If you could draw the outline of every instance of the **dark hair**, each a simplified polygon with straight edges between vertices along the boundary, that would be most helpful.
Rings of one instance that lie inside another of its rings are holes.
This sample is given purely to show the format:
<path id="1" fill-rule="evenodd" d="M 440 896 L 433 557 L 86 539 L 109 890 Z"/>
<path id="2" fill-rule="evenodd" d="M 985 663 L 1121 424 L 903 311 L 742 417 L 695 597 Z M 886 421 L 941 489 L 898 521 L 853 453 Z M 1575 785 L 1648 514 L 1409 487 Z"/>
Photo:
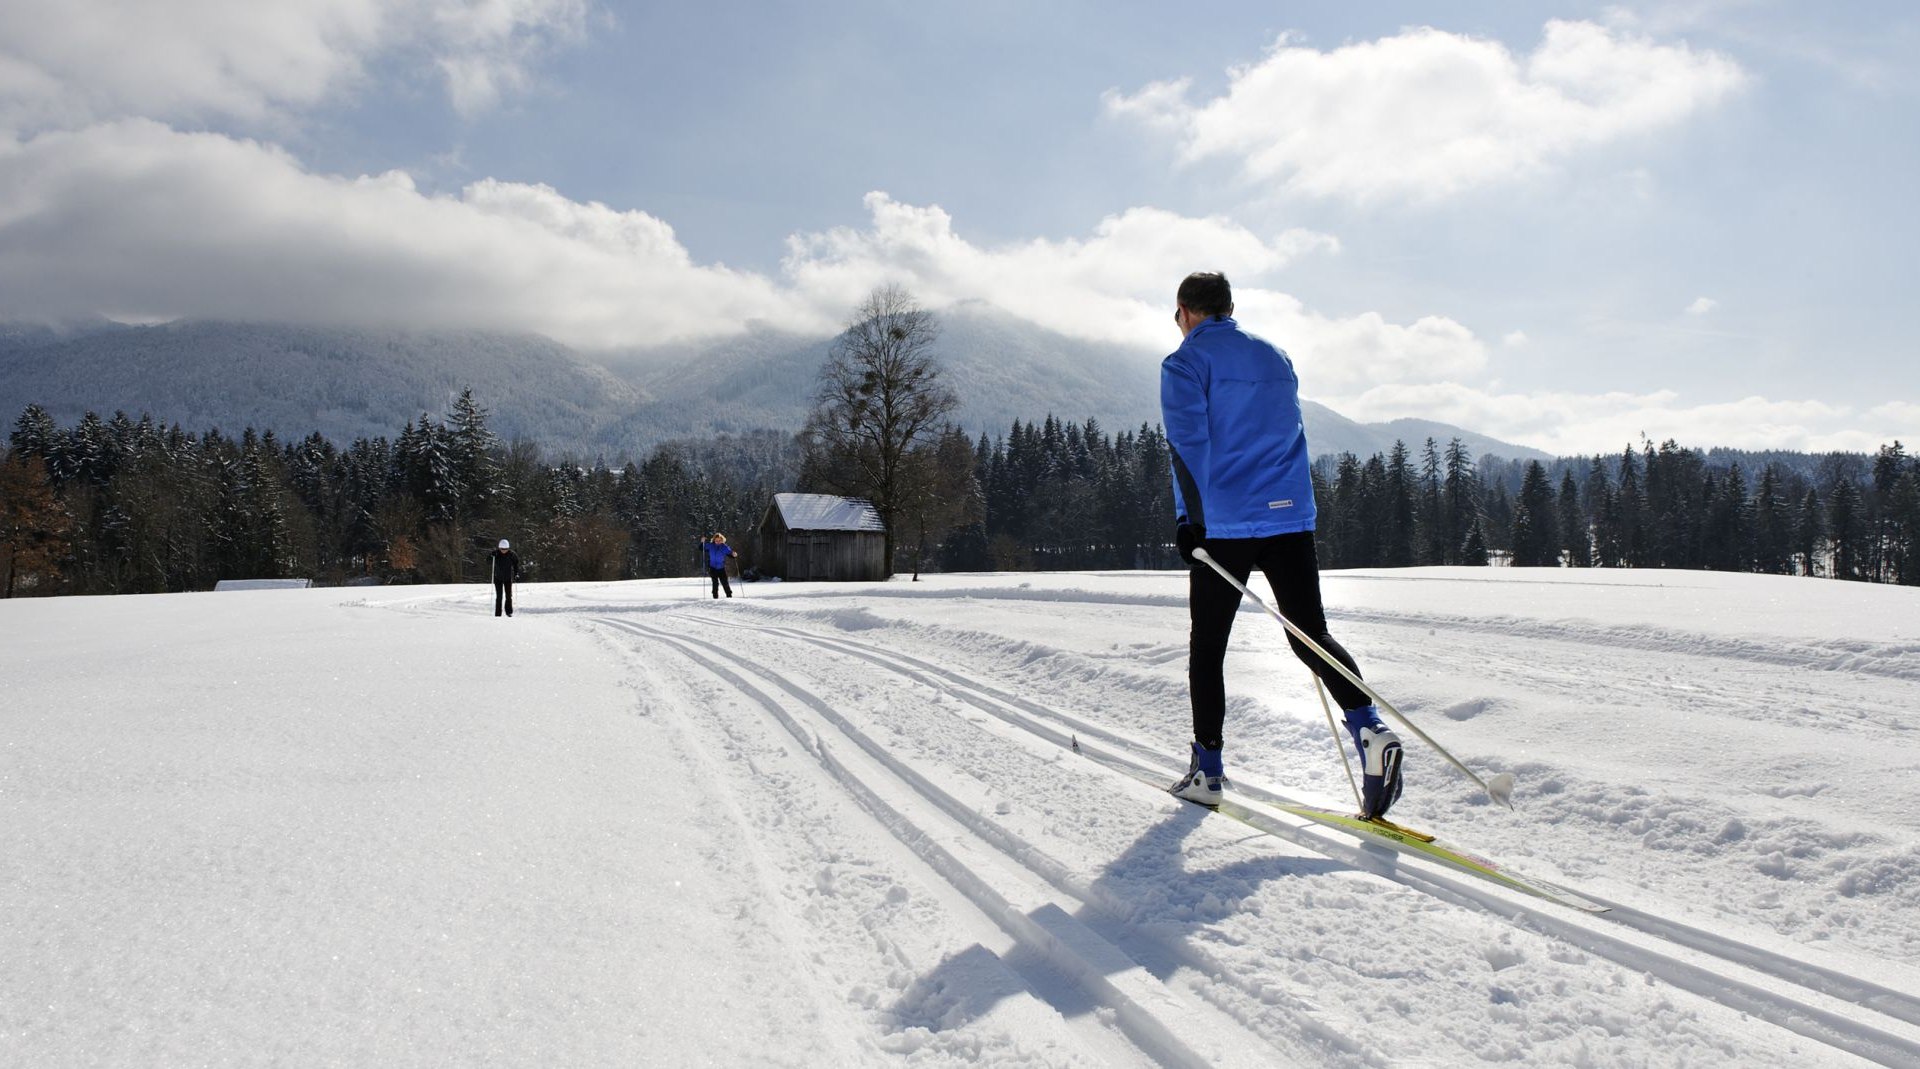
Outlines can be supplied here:
<path id="1" fill-rule="evenodd" d="M 1217 272 L 1196 272 L 1186 277 L 1180 285 L 1177 294 L 1177 301 L 1192 312 L 1205 317 L 1228 316 L 1234 310 L 1230 285 L 1224 274 Z"/>

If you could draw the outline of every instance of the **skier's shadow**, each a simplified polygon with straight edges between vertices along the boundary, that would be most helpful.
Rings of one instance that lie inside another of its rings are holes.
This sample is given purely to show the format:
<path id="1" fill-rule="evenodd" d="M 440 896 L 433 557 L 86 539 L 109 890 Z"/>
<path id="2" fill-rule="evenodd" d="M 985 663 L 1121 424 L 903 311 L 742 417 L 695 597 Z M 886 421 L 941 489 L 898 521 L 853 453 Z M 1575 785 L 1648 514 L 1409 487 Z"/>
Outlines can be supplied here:
<path id="1" fill-rule="evenodd" d="M 1209 924 L 1239 912 L 1243 903 L 1268 881 L 1354 871 L 1353 866 L 1328 858 L 1267 855 L 1213 867 L 1204 864 L 1206 852 L 1226 849 L 1227 842 L 1209 843 L 1190 851 L 1187 841 L 1208 816 L 1199 806 L 1183 805 L 1146 830 L 1091 883 L 1090 904 L 1071 914 L 1050 903 L 1025 914 L 1027 930 L 1041 929 L 1053 937 L 1048 942 L 1112 975 L 1138 966 L 1163 982 L 1181 967 L 1206 968 L 1201 952 L 1184 940 L 1169 939 L 1168 930 Z M 914 980 L 888 1010 L 894 1029 L 923 1028 L 936 1033 L 965 1025 L 990 1012 L 1001 1000 L 1029 992 L 1069 1019 L 1101 1009 L 1089 1000 L 1083 984 L 1071 979 L 1055 962 L 1023 939 L 1002 956 L 977 943 L 948 957 L 928 973 Z M 1272 839 L 1251 829 L 1240 841 Z M 1087 951 L 1089 931 L 1105 943 Z"/>

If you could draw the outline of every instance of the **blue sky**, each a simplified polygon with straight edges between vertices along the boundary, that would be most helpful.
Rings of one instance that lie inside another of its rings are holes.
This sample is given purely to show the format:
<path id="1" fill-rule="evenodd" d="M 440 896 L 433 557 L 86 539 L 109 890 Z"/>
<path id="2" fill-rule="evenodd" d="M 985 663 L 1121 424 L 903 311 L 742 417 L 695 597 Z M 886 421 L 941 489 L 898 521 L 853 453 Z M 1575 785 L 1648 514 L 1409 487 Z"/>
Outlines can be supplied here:
<path id="1" fill-rule="evenodd" d="M 639 5 L 569 0 L 0 1 L 0 319 L 217 317 L 530 330 L 591 351 L 721 337 L 754 324 L 830 333 L 874 284 L 902 282 L 931 306 L 981 299 L 1056 330 L 1113 343 L 1116 360 L 1151 360 L 1173 344 L 1169 293 L 1188 269 L 1222 268 L 1235 280 L 1242 320 L 1293 352 L 1309 396 L 1357 419 L 1436 418 L 1560 453 L 1614 451 L 1643 434 L 1692 444 L 1852 450 L 1920 437 L 1920 383 L 1906 319 L 1920 235 L 1910 189 L 1920 146 L 1917 9 L 1896 2 L 1827 8 L 1763 0 L 1655 4 L 1215 4 L 1177 18 L 1162 4 Z"/>

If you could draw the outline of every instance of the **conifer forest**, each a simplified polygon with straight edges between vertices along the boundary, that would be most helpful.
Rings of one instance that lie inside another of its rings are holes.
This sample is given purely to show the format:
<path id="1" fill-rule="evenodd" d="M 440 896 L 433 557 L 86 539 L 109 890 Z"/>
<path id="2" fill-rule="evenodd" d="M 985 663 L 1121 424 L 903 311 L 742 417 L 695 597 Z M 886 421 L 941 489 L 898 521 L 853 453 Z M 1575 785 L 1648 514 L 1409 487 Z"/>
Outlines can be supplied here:
<path id="1" fill-rule="evenodd" d="M 34 405 L 14 422 L 0 466 L 0 580 L 6 596 L 204 591 L 221 579 L 304 578 L 323 584 L 481 581 L 487 552 L 501 537 L 512 540 L 530 581 L 598 581 L 700 575 L 699 539 L 723 530 L 753 569 L 753 535 L 775 492 L 813 492 L 803 437 L 774 431 L 662 444 L 642 461 L 546 455 L 536 442 L 498 440 L 469 390 L 442 417 L 424 413 L 389 437 L 360 438 L 343 447 L 316 434 L 285 440 L 272 431 L 193 432 L 120 413 L 63 427 Z M 1320 457 L 1314 469 L 1322 568 L 1438 565 L 1711 569 L 1920 585 L 1920 462 L 1895 441 L 1871 455 L 1709 452 L 1647 440 L 1611 455 L 1522 462 L 1470 456 L 1460 442 L 1426 442 L 1382 455 Z M 1168 444 L 1157 426 L 1110 432 L 1093 420 L 1066 423 L 1050 415 L 975 439 L 950 426 L 923 447 L 924 489 L 894 514 L 897 571 L 993 571 L 1174 568 Z"/>

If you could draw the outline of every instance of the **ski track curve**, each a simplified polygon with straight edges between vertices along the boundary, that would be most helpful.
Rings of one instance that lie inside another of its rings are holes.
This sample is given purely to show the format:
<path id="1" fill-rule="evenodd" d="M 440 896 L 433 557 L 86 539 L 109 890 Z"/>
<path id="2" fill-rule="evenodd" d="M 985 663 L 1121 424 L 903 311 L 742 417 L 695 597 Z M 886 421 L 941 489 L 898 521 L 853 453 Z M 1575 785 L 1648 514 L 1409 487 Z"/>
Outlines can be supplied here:
<path id="1" fill-rule="evenodd" d="M 1920 998 L 1746 944 L 1590 894 L 1582 894 L 1613 908 L 1599 919 L 1579 918 L 1410 858 L 1385 858 L 1340 836 L 1277 816 L 1264 830 L 1282 840 L 1441 899 L 1451 905 L 1482 911 L 1791 1031 L 1839 1051 L 1885 1064 L 1920 1064 L 1920 1042 L 1903 1033 L 1896 1022 L 1920 1025 Z M 1064 747 L 1075 735 L 1102 742 L 1171 780 L 1180 770 L 1164 764 L 1154 748 L 1101 725 L 1045 706 L 951 668 L 865 642 L 777 625 L 717 620 L 683 612 L 670 614 L 676 622 L 747 631 L 846 655 L 925 684 L 1051 747 Z M 1242 788 L 1241 795 L 1268 801 L 1297 800 Z M 968 820 L 977 834 L 995 838 L 978 820 Z M 1020 844 L 1012 852 L 1031 856 L 1033 848 Z"/>

